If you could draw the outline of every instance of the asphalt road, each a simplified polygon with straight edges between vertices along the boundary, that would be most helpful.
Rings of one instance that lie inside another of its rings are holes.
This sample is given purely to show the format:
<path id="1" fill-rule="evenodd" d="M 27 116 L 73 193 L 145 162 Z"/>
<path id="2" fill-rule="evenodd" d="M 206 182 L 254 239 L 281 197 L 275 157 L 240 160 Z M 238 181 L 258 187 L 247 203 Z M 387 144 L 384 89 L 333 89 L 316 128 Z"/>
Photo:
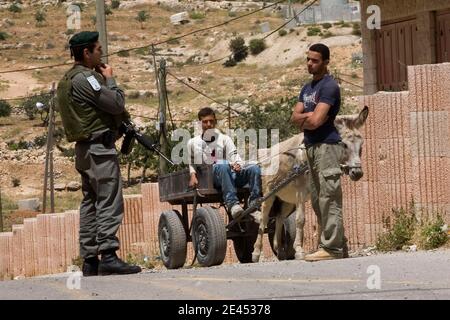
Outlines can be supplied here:
<path id="1" fill-rule="evenodd" d="M 450 249 L 436 251 L 402 252 L 312 263 L 301 261 L 268 262 L 255 264 L 236 264 L 205 268 L 190 268 L 175 270 L 148 270 L 136 275 L 80 278 L 73 274 L 68 273 L 42 277 L 0 282 L 0 300 L 17 299 L 133 299 L 193 299 L 198 300 L 221 299 L 231 300 L 260 299 L 418 299 L 450 299 Z"/>

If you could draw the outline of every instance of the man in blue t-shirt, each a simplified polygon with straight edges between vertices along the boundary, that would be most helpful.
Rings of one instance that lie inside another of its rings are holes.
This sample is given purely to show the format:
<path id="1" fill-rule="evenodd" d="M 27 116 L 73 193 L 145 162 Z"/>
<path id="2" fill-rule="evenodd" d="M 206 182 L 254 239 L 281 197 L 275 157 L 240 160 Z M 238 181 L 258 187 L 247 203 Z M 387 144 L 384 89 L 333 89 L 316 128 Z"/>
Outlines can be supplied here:
<path id="1" fill-rule="evenodd" d="M 341 138 L 334 124 L 334 120 L 339 111 L 341 101 L 339 85 L 328 73 L 327 67 L 329 63 L 330 55 L 329 49 L 326 45 L 318 43 L 311 46 L 307 53 L 307 62 L 308 72 L 313 75 L 312 81 L 303 87 L 300 93 L 299 98 L 292 115 L 292 120 L 303 132 L 311 178 L 311 194 L 312 206 L 317 216 L 321 231 L 319 245 L 319 250 L 304 257 L 308 261 L 316 261 L 342 258 L 345 244 L 342 214 L 342 192 L 340 179 L 341 173 L 340 164 L 343 153 L 343 148 L 340 142 Z"/>

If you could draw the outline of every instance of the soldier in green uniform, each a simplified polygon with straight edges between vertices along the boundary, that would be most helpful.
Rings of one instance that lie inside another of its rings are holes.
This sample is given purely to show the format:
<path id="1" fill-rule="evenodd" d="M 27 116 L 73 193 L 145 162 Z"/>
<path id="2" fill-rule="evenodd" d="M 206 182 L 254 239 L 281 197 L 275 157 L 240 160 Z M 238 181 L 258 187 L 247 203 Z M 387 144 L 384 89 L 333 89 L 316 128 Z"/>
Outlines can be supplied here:
<path id="1" fill-rule="evenodd" d="M 69 142 L 75 141 L 75 164 L 77 171 L 81 174 L 83 199 L 80 206 L 80 254 L 84 261 L 82 270 L 84 276 L 137 273 L 141 271 L 140 267 L 127 264 L 118 258 L 115 252 L 119 249 L 119 241 L 116 234 L 122 221 L 124 207 L 123 202 L 121 177 L 115 142 L 120 135 L 118 131 L 121 121 L 129 117 L 125 109 L 124 92 L 116 85 L 111 67 L 101 63 L 102 49 L 98 39 L 98 32 L 83 31 L 73 36 L 69 41 L 71 53 L 75 61 L 74 66 L 67 72 L 59 83 L 57 91 L 58 105 L 66 135 Z M 101 260 L 97 258 L 101 253 Z"/>

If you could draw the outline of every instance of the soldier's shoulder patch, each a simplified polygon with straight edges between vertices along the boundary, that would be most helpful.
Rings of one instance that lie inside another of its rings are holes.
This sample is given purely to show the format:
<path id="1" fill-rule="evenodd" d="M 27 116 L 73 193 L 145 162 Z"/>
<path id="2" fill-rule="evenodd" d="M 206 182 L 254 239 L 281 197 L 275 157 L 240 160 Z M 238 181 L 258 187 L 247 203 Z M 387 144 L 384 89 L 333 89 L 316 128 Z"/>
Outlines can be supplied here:
<path id="1" fill-rule="evenodd" d="M 95 92 L 96 91 L 100 91 L 101 87 L 101 86 L 97 80 L 94 75 L 91 75 L 86 78 L 89 83 Z"/>

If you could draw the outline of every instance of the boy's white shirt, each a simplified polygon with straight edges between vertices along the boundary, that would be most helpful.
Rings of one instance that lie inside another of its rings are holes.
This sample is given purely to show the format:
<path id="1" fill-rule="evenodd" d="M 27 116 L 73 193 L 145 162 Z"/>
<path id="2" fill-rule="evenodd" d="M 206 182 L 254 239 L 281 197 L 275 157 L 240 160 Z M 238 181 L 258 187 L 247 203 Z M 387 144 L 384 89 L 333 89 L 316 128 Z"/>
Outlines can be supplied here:
<path id="1" fill-rule="evenodd" d="M 196 172 L 194 165 L 203 164 L 213 164 L 214 162 L 211 156 L 211 152 L 215 149 L 215 155 L 216 161 L 221 160 L 227 160 L 231 164 L 239 163 L 242 167 L 242 161 L 239 155 L 231 137 L 221 133 L 218 129 L 214 129 L 215 140 L 211 142 L 204 141 L 201 134 L 190 139 L 187 144 L 189 164 L 189 172 L 191 174 Z"/>

